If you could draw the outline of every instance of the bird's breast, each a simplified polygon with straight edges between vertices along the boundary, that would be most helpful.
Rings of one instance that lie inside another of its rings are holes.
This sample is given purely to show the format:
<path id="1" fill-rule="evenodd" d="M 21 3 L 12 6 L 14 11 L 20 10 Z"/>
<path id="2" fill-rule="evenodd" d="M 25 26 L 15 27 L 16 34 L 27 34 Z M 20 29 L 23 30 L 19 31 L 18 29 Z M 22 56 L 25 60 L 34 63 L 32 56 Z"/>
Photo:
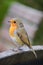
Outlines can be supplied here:
<path id="1" fill-rule="evenodd" d="M 13 37 L 14 37 L 14 34 L 16 34 L 16 31 L 14 27 L 10 27 L 9 31 L 9 35 Z"/>
<path id="2" fill-rule="evenodd" d="M 12 40 L 17 47 L 21 47 L 23 44 L 20 42 L 19 41 L 17 37 L 11 37 Z"/>
<path id="3" fill-rule="evenodd" d="M 10 36 L 13 41 L 16 42 L 16 37 L 14 37 Z"/>

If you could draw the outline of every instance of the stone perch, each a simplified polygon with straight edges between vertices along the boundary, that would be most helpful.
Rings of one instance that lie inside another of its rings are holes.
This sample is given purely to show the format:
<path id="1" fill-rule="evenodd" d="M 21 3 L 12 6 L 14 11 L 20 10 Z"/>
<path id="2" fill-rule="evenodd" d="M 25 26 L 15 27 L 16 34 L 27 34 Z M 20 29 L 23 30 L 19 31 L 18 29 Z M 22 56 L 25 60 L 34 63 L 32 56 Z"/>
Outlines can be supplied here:
<path id="1" fill-rule="evenodd" d="M 33 62 L 38 60 L 42 60 L 43 58 L 43 46 L 37 45 L 39 46 L 33 46 L 33 49 L 36 51 L 37 55 L 37 60 L 35 57 L 31 50 L 32 49 L 29 49 L 26 47 L 27 48 L 23 47 L 23 51 L 21 52 L 22 51 L 15 52 L 11 50 L 8 50 L 0 53 L 0 65 L 7 65 L 20 64 L 28 62 Z"/>

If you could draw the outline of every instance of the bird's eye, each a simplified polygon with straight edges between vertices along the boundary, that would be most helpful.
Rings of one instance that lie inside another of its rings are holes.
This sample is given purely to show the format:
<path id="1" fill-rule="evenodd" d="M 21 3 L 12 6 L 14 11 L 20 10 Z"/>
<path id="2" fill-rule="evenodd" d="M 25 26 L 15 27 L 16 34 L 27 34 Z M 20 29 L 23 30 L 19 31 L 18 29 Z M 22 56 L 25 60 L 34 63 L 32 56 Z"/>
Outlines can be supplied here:
<path id="1" fill-rule="evenodd" d="M 16 21 L 13 22 L 16 23 Z"/>

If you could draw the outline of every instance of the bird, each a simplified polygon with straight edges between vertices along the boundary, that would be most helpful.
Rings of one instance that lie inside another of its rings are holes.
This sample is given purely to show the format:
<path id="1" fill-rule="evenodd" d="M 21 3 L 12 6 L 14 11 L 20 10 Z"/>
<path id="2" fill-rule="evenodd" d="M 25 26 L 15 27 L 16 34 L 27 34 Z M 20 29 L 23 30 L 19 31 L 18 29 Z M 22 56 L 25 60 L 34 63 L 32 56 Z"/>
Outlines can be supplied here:
<path id="1" fill-rule="evenodd" d="M 18 50 L 20 49 L 20 47 L 24 46 L 22 45 L 27 45 L 31 50 L 32 48 L 32 51 L 35 57 L 37 58 L 37 54 L 36 53 L 32 47 L 32 43 L 31 45 L 28 35 L 22 22 L 22 21 L 16 18 L 13 18 L 8 21 L 9 22 L 10 22 L 9 35 L 15 45 L 16 45 Z"/>

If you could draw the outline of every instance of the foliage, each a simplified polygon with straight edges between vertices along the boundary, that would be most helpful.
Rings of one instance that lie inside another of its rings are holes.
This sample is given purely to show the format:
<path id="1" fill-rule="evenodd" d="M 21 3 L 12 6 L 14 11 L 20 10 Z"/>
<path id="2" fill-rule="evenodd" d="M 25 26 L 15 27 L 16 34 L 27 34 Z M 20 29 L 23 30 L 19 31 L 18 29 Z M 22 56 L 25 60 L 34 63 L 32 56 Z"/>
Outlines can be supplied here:
<path id="1" fill-rule="evenodd" d="M 0 28 L 2 26 L 2 22 L 4 18 L 6 13 L 7 13 L 8 8 L 13 0 L 0 0 Z"/>
<path id="2" fill-rule="evenodd" d="M 34 8 L 39 10 L 43 10 L 43 0 L 16 0 L 19 1 L 21 3 L 25 4 L 26 5 Z"/>
<path id="3" fill-rule="evenodd" d="M 43 44 L 43 19 L 39 25 L 39 28 L 36 32 L 36 34 L 33 41 L 34 41 L 35 44 L 41 44 L 39 45 Z"/>

